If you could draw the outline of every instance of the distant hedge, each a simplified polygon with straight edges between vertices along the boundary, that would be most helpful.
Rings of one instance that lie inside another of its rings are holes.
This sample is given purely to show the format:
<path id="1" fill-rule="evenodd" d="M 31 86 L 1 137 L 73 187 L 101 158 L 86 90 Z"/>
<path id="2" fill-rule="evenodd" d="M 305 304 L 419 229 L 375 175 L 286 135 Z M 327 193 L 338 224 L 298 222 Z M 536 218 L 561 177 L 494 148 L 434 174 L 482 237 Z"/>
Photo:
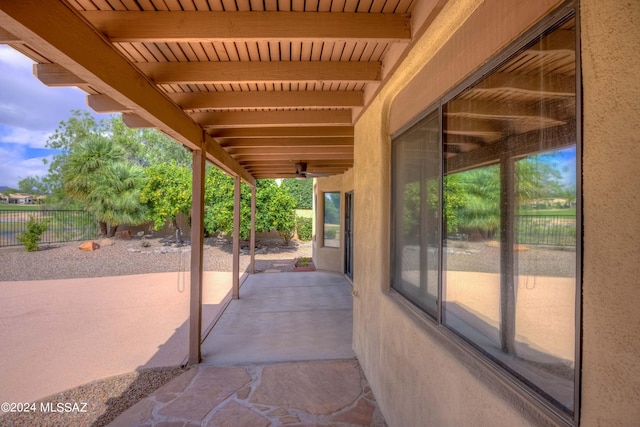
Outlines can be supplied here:
<path id="1" fill-rule="evenodd" d="M 296 217 L 296 229 L 299 239 L 303 241 L 308 241 L 312 240 L 312 219 L 304 217 Z"/>
<path id="2" fill-rule="evenodd" d="M 301 180 L 294 178 L 288 178 L 282 180 L 282 186 L 293 196 L 296 201 L 296 209 L 312 209 L 313 187 L 313 179 L 307 179 Z"/>

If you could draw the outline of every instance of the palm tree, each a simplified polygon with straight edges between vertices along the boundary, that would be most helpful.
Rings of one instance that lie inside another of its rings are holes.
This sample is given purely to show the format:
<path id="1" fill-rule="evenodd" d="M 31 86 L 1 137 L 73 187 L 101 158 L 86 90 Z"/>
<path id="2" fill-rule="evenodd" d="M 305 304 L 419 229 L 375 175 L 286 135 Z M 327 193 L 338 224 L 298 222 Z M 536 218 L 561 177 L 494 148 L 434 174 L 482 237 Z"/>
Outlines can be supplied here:
<path id="1" fill-rule="evenodd" d="M 500 186 L 499 165 L 492 165 L 459 173 L 457 182 L 461 200 L 457 210 L 457 220 L 460 231 L 484 238 L 492 238 L 500 227 Z"/>
<path id="2" fill-rule="evenodd" d="M 140 193 L 144 178 L 141 168 L 132 164 L 126 160 L 124 149 L 106 138 L 99 135 L 92 135 L 77 144 L 73 147 L 63 168 L 63 181 L 64 189 L 68 197 L 81 203 L 87 211 L 95 215 L 99 222 L 102 235 L 113 236 L 120 224 L 126 223 L 135 225 L 146 221 L 144 208 L 140 201 Z"/>

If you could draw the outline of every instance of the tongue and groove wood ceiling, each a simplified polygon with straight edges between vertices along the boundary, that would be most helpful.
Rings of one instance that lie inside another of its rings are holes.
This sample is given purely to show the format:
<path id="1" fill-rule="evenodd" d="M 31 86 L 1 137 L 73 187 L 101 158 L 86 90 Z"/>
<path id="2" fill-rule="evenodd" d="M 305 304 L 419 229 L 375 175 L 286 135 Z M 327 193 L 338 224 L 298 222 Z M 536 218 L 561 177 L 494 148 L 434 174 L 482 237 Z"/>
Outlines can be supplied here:
<path id="1" fill-rule="evenodd" d="M 414 0 L 236 0 L 107 0 L 27 1 L 1 0 L 0 5 L 0 39 L 35 60 L 34 74 L 49 86 L 78 86 L 88 93 L 88 105 L 98 112 L 121 112 L 126 123 L 132 127 L 157 127 L 190 148 L 199 149 L 205 140 L 209 160 L 250 182 L 255 178 L 294 177 L 297 163 L 306 163 L 308 172 L 341 174 L 353 166 L 353 121 L 365 104 L 365 92 L 374 93 L 383 78 L 383 62 L 392 45 L 398 44 L 403 50 L 411 40 L 411 14 Z M 140 86 L 135 94 L 128 88 L 131 84 Z M 196 127 L 204 131 L 204 136 L 195 136 Z M 113 83 L 117 77 L 130 83 Z"/>
<path id="2" fill-rule="evenodd" d="M 253 185 L 256 178 L 296 177 L 296 164 L 305 163 L 307 172 L 330 175 L 343 173 L 353 166 L 353 124 L 407 50 L 413 38 L 425 31 L 450 0 L 25 0 L 0 0 L 0 43 L 6 43 L 35 61 L 34 75 L 49 86 L 76 86 L 87 92 L 87 104 L 97 112 L 123 112 L 123 120 L 131 127 L 155 127 L 192 150 L 204 150 L 208 160 Z M 571 64 L 575 61 L 573 24 L 568 23 L 542 42 L 523 51 L 513 63 L 451 105 L 447 111 L 448 133 L 443 151 L 446 158 L 463 157 L 466 152 L 493 145 L 510 133 L 524 133 L 540 128 L 558 128 L 574 119 L 566 114 L 575 103 Z M 544 103 L 546 117 L 539 114 Z"/>

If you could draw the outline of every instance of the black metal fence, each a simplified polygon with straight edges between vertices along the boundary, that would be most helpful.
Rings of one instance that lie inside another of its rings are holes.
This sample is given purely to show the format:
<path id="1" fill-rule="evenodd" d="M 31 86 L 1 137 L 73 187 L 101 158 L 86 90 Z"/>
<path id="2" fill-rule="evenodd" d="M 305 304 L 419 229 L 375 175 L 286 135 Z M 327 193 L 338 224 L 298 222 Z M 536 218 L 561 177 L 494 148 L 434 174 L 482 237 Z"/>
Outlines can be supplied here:
<path id="1" fill-rule="evenodd" d="M 55 243 L 93 239 L 99 234 L 99 222 L 90 214 L 84 211 L 74 210 L 4 210 L 0 206 L 0 247 L 21 245 L 17 238 L 20 234 L 27 231 L 27 225 L 31 217 L 46 224 L 47 230 L 43 233 L 41 243 Z"/>
<path id="2" fill-rule="evenodd" d="M 546 216 L 520 215 L 516 217 L 516 242 L 522 244 L 537 245 L 560 246 L 576 246 L 576 218 L 573 216 Z"/>

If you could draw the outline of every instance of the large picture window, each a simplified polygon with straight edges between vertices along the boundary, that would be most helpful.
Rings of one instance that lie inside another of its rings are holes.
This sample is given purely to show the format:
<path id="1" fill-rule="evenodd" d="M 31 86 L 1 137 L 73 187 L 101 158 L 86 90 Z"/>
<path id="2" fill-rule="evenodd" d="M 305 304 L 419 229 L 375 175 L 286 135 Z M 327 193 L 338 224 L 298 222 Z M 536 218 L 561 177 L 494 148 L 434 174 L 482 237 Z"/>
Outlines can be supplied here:
<path id="1" fill-rule="evenodd" d="M 393 142 L 393 168 L 395 172 L 393 186 L 393 204 L 396 208 L 393 233 L 395 238 L 393 257 L 396 261 L 393 279 L 394 288 L 432 316 L 436 317 L 437 307 L 440 236 L 439 232 L 440 188 L 440 140 L 439 115 L 435 111 L 422 120 L 410 130 Z"/>
<path id="2" fill-rule="evenodd" d="M 439 323 L 456 334 L 554 408 L 572 416 L 576 408 L 577 302 L 579 298 L 579 180 L 579 154 L 576 93 L 577 81 L 575 19 L 571 18 L 542 34 L 508 60 L 480 79 L 446 98 L 438 109 L 393 139 L 392 156 L 392 288 Z"/>

